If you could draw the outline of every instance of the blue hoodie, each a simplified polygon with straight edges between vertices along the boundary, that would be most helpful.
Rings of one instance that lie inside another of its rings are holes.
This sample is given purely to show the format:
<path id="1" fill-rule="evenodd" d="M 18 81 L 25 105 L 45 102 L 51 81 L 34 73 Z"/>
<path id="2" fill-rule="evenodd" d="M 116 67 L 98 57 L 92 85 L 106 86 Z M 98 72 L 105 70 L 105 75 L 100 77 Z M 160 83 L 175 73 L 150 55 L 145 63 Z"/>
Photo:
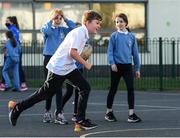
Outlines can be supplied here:
<path id="1" fill-rule="evenodd" d="M 7 27 L 8 29 L 8 30 L 12 31 L 13 35 L 17 42 L 19 42 L 20 45 L 19 32 L 19 31 L 15 25 L 11 25 Z"/>
<path id="2" fill-rule="evenodd" d="M 68 27 L 68 28 L 60 26 L 59 27 L 55 27 L 52 25 L 52 21 L 47 22 L 41 29 L 41 31 L 43 35 L 44 40 L 44 44 L 43 55 L 48 55 L 52 56 L 55 52 L 64 39 L 67 34 L 68 33 L 77 26 L 75 24 L 73 21 L 66 19 L 65 21 Z"/>
<path id="3" fill-rule="evenodd" d="M 128 32 L 127 34 L 121 33 L 117 31 L 115 32 L 113 32 L 110 38 L 109 44 L 108 47 L 108 61 L 110 65 L 115 64 L 131 64 L 132 62 L 132 56 L 133 58 L 133 59 L 135 67 L 135 71 L 140 71 L 140 63 L 139 59 L 138 52 L 137 42 L 135 37 L 132 33 Z"/>
<path id="4" fill-rule="evenodd" d="M 6 57 L 10 57 L 13 61 L 18 62 L 19 62 L 19 58 L 21 50 L 20 45 L 17 41 L 16 43 L 17 43 L 16 47 L 13 47 L 9 39 L 6 41 L 5 47 L 6 49 Z"/>

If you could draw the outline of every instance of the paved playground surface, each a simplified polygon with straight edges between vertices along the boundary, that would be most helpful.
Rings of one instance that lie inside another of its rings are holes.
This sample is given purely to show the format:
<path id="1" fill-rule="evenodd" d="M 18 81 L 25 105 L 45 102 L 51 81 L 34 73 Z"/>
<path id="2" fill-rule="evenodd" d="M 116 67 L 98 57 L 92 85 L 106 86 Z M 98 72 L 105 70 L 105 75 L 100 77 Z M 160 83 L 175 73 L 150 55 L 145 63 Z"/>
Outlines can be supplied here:
<path id="1" fill-rule="evenodd" d="M 73 109 L 73 96 L 64 108 L 65 115 L 69 122 L 69 125 L 59 125 L 52 123 L 43 123 L 42 118 L 44 111 L 45 104 L 44 101 L 37 104 L 28 110 L 23 112 L 19 118 L 16 126 L 14 127 L 9 124 L 8 117 L 8 111 L 7 104 L 9 100 L 14 100 L 18 101 L 25 98 L 34 92 L 30 90 L 26 92 L 0 92 L 0 137 L 20 137 L 18 136 L 25 137 L 135 137 L 180 137 L 180 92 L 164 92 L 154 91 L 140 92 L 136 92 L 135 110 L 137 115 L 141 117 L 143 121 L 140 123 L 136 123 L 132 124 L 127 122 L 128 109 L 127 102 L 127 94 L 125 91 L 117 92 L 114 103 L 114 113 L 118 120 L 117 122 L 108 122 L 104 120 L 104 117 L 106 109 L 106 103 L 107 91 L 98 91 L 92 90 L 89 98 L 87 110 L 87 118 L 89 118 L 94 122 L 98 124 L 98 128 L 87 131 L 82 131 L 79 133 L 73 132 L 74 125 L 71 120 Z M 53 100 L 52 107 L 52 112 L 54 112 L 55 106 L 55 100 Z"/>

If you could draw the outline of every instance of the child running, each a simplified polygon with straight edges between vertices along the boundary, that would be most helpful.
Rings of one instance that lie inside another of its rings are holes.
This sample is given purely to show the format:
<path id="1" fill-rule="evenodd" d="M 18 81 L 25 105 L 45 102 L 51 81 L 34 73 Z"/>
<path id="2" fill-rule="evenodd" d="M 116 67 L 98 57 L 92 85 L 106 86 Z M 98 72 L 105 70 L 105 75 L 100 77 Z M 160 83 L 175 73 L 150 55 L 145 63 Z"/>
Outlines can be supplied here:
<path id="1" fill-rule="evenodd" d="M 48 70 L 48 74 L 47 78 L 42 87 L 29 97 L 26 99 L 19 102 L 10 110 L 9 115 L 9 120 L 12 125 L 15 126 L 18 118 L 23 111 L 33 106 L 33 105 L 51 97 L 62 87 L 63 82 L 67 79 L 79 88 L 80 92 L 79 93 L 78 106 L 77 117 L 77 121 L 76 123 L 80 125 L 80 127 L 86 130 L 92 129 L 97 127 L 97 125 L 92 123 L 89 119 L 86 119 L 86 111 L 88 99 L 90 91 L 90 85 L 78 70 L 76 64 L 75 66 L 75 61 L 76 61 L 83 65 L 87 70 L 91 70 L 92 65 L 83 59 L 80 55 L 85 45 L 85 44 L 89 37 L 89 34 L 95 34 L 100 29 L 101 25 L 102 18 L 100 14 L 92 10 L 85 11 L 82 17 L 82 26 L 76 28 L 67 34 L 67 35 L 64 40 L 59 47 L 46 66 Z"/>

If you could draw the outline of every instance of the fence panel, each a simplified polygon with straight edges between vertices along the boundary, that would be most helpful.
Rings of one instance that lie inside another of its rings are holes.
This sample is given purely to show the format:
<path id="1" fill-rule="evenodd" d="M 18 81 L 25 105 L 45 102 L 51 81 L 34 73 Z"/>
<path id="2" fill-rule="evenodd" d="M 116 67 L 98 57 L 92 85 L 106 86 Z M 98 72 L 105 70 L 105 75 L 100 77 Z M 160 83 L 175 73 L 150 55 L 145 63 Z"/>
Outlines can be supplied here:
<path id="1" fill-rule="evenodd" d="M 179 57 L 180 51 L 180 39 L 175 40 L 175 39 L 160 38 L 156 38 L 152 39 L 146 38 L 141 41 L 142 44 L 139 47 L 139 55 L 141 63 L 141 80 L 135 80 L 135 85 L 136 89 L 143 90 L 151 89 L 164 90 L 171 89 L 175 90 L 176 89 L 180 89 L 180 55 Z M 22 48 L 23 54 L 22 59 L 23 67 L 25 71 L 27 82 L 30 87 L 38 87 L 42 84 L 45 79 L 43 68 L 43 57 L 42 53 L 43 47 L 43 42 L 22 42 Z M 88 80 L 92 86 L 93 89 L 108 89 L 110 86 L 110 67 L 107 61 L 107 46 L 108 42 L 106 42 L 106 45 L 100 46 L 96 41 L 91 41 L 90 44 L 93 45 L 93 53 L 89 60 L 89 62 L 93 64 L 93 68 L 89 71 L 84 70 L 84 75 Z M 123 80 L 120 84 L 119 88 L 122 89 L 126 88 Z M 1 57 L 0 61 L 1 65 L 1 71 L 3 64 L 3 55 L 1 52 Z M 4 46 L 4 41 L 0 41 L 0 46 L 1 50 Z M 0 71 L 0 76 L 2 73 Z"/>

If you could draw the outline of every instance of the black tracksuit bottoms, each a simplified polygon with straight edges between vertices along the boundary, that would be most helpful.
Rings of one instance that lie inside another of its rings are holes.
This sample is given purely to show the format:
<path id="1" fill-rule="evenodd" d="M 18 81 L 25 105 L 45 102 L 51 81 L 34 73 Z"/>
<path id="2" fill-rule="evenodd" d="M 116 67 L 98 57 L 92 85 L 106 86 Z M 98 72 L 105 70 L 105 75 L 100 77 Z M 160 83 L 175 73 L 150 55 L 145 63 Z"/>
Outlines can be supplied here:
<path id="1" fill-rule="evenodd" d="M 119 72 L 115 72 L 111 70 L 111 84 L 109 92 L 107 98 L 107 108 L 110 109 L 112 108 L 113 103 L 115 94 L 116 94 L 118 87 L 119 82 L 122 76 L 124 80 L 127 88 L 127 96 L 129 109 L 134 109 L 134 78 L 132 66 L 131 64 L 116 64 L 118 71 Z"/>
<path id="2" fill-rule="evenodd" d="M 41 101 L 48 99 L 51 97 L 53 97 L 54 94 L 59 91 L 59 90 L 62 86 L 62 85 L 66 78 L 67 79 L 80 89 L 78 101 L 77 118 L 78 122 L 79 121 L 87 119 L 85 117 L 87 105 L 90 90 L 90 86 L 89 84 L 79 71 L 80 70 L 76 69 L 64 76 L 57 75 L 49 71 L 48 74 L 47 78 L 42 87 L 26 99 L 18 103 L 19 110 L 22 111 L 23 111 L 31 107 L 35 104 L 40 102 Z M 61 93 L 62 95 L 62 92 Z"/>

